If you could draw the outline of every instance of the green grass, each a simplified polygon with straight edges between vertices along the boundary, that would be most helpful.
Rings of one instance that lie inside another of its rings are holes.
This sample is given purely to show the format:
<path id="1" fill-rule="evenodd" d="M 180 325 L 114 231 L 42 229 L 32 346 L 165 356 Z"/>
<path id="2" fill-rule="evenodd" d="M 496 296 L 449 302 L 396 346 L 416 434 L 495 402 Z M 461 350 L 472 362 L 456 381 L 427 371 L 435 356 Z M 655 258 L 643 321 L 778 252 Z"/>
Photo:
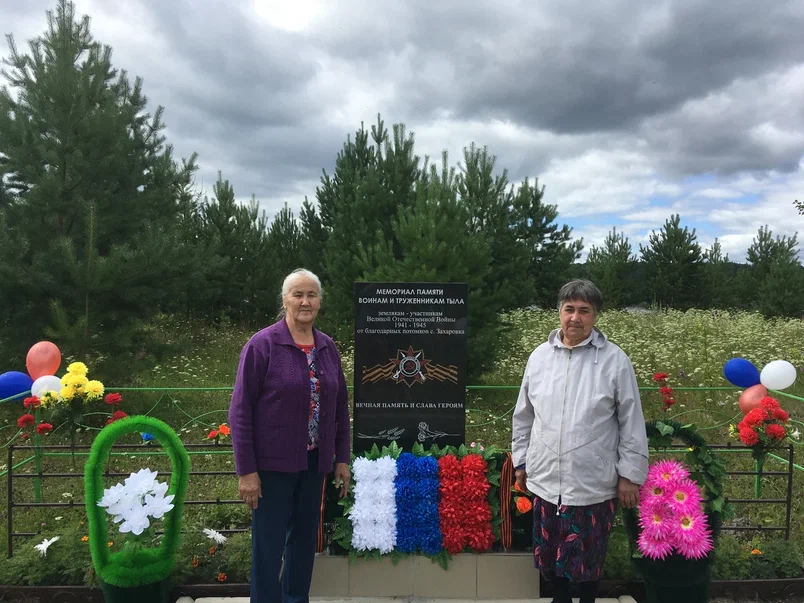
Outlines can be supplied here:
<path id="1" fill-rule="evenodd" d="M 745 356 L 761 367 L 770 360 L 785 359 L 803 367 L 804 320 L 768 321 L 753 313 L 673 312 L 634 314 L 613 311 L 602 313 L 598 326 L 632 358 L 641 386 L 651 386 L 653 372 L 669 372 L 671 387 L 727 387 L 721 368 L 730 357 Z M 152 330 L 160 345 L 172 350 L 157 363 L 147 357 L 130 360 L 139 372 L 106 384 L 110 387 L 189 388 L 228 388 L 220 391 L 124 391 L 122 409 L 129 414 L 148 413 L 176 428 L 185 443 L 205 443 L 208 431 L 226 420 L 230 393 L 241 348 L 253 332 L 237 327 L 215 328 L 162 317 L 155 321 Z M 647 419 L 669 416 L 698 426 L 712 443 L 727 442 L 728 424 L 738 413 L 736 390 L 676 391 L 677 404 L 665 416 L 658 393 L 643 392 L 643 407 Z M 517 311 L 508 316 L 516 324 L 505 343 L 506 354 L 495 371 L 479 381 L 487 385 L 518 385 L 529 353 L 557 326 L 557 313 Z M 510 411 L 516 400 L 517 390 L 471 390 L 467 399 L 467 440 L 508 449 L 510 440 Z M 53 509 L 14 509 L 14 530 L 42 533 L 32 543 L 17 538 L 16 547 L 29 547 L 68 523 L 81 531 L 82 505 Z M 249 526 L 249 514 L 244 505 L 189 506 L 184 509 L 187 527 L 225 529 Z M 237 499 L 237 481 L 231 476 L 191 476 L 187 499 Z M 783 525 L 784 505 L 738 505 L 736 521 L 743 525 Z M 169 476 L 169 460 L 155 452 L 141 456 L 129 454 L 114 455 L 109 471 L 127 472 L 147 466 Z M 83 500 L 81 479 L 48 478 L 43 482 L 42 497 L 47 502 Z M 232 455 L 222 449 L 191 455 L 192 470 L 233 471 Z M 804 475 L 796 471 L 792 513 L 794 539 L 804 544 L 801 501 L 804 496 Z M 21 405 L 14 403 L 0 406 L 0 444 L 14 436 Z M 46 457 L 42 469 L 47 472 L 82 471 L 83 461 L 66 454 Z M 89 410 L 100 413 L 86 416 L 87 427 L 77 434 L 78 443 L 89 444 L 107 418 L 102 403 Z M 727 495 L 732 498 L 751 498 L 754 494 L 752 476 L 732 476 L 727 482 Z M 764 481 L 764 498 L 785 498 L 785 477 L 767 477 Z M 34 479 L 14 479 L 14 499 L 19 502 L 33 500 Z M 730 470 L 752 470 L 750 455 L 728 454 L 724 456 Z M 804 419 L 804 402 L 779 398 L 794 420 Z M 352 350 L 350 345 L 340 345 L 349 384 L 352 379 Z M 47 443 L 68 443 L 64 426 L 45 439 Z M 6 542 L 6 504 L 0 510 L 0 541 Z M 769 460 L 765 469 L 775 471 L 787 469 L 784 464 Z M 804 380 L 800 380 L 788 393 L 804 395 Z M 30 456 L 30 451 L 16 450 L 14 464 Z M 115 373 L 124 375 L 127 359 L 121 359 Z M 31 462 L 15 471 L 31 473 L 35 468 Z M 1 477 L 0 488 L 5 500 L 7 477 Z M 6 470 L 7 459 L 1 458 L 0 471 Z M 107 479 L 109 486 L 122 478 Z M 796 460 L 804 466 L 804 454 Z M 92 372 L 92 359 L 86 359 Z"/>

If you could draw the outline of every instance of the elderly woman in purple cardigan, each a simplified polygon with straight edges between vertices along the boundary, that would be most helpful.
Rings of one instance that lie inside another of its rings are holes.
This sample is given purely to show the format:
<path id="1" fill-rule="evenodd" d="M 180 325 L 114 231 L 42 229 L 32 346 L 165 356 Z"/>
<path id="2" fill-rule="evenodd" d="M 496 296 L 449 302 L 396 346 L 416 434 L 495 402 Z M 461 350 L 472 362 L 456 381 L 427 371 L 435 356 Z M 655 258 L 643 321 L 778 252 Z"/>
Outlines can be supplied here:
<path id="1" fill-rule="evenodd" d="M 300 268 L 287 276 L 282 286 L 280 320 L 255 334 L 242 349 L 229 415 L 240 497 L 252 510 L 252 563 L 250 589 L 252 603 L 300 603 L 308 601 L 317 539 L 321 494 L 325 475 L 334 470 L 336 485 L 344 497 L 349 486 L 350 432 L 348 394 L 339 353 L 332 339 L 313 327 L 321 302 L 321 285 L 317 276 Z M 280 581 L 283 555 L 284 567 Z"/>

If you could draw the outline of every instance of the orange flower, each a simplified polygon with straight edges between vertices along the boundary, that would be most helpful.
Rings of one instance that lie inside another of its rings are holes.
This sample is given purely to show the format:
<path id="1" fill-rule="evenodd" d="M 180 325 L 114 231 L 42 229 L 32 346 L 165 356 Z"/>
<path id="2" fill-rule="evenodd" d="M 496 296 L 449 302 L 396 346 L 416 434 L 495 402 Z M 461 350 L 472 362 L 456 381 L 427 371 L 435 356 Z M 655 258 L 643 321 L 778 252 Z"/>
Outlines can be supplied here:
<path id="1" fill-rule="evenodd" d="M 210 547 L 209 552 L 210 555 L 213 556 L 215 555 L 216 551 L 216 547 L 212 546 L 214 547 Z"/>
<path id="2" fill-rule="evenodd" d="M 229 427 L 225 424 L 221 424 L 219 427 L 219 431 L 221 435 L 228 436 L 229 436 L 231 432 Z"/>
<path id="3" fill-rule="evenodd" d="M 220 582 L 225 582 L 227 579 L 227 575 L 224 573 L 222 572 L 218 574 L 217 579 Z"/>
<path id="4" fill-rule="evenodd" d="M 533 506 L 529 498 L 522 496 L 517 498 L 516 503 L 517 510 L 521 513 L 526 513 L 532 510 Z"/>
<path id="5" fill-rule="evenodd" d="M 193 558 L 192 562 L 191 563 L 192 567 L 198 567 L 199 563 L 199 561 L 197 558 Z"/>
<path id="6" fill-rule="evenodd" d="M 82 543 L 83 542 L 88 542 L 89 539 L 86 535 L 81 538 Z"/>
<path id="7" fill-rule="evenodd" d="M 761 555 L 762 553 L 759 549 L 755 548 L 751 551 L 752 556 L 753 555 Z"/>

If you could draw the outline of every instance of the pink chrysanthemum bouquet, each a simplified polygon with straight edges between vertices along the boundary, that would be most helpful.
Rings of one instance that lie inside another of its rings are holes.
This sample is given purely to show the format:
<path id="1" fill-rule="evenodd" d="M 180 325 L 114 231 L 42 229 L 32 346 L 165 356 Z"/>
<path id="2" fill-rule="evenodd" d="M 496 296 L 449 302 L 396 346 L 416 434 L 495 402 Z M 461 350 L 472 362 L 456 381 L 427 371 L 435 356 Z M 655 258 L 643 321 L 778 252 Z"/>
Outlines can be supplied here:
<path id="1" fill-rule="evenodd" d="M 639 550 L 644 557 L 655 560 L 662 560 L 675 552 L 688 559 L 701 559 L 706 557 L 713 547 L 711 531 L 704 513 L 700 488 L 690 477 L 689 473 L 682 463 L 672 460 L 663 460 L 651 465 L 645 484 L 641 487 L 639 510 L 639 524 L 642 530 L 637 543 Z"/>

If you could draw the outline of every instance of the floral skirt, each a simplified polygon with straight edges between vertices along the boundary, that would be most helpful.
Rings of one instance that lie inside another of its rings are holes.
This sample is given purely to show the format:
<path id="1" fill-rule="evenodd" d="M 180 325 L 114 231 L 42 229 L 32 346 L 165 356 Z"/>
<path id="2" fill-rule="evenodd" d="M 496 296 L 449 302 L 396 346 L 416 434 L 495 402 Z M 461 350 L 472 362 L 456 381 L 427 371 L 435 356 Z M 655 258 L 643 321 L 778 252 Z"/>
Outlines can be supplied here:
<path id="1" fill-rule="evenodd" d="M 534 560 L 536 568 L 548 574 L 566 578 L 578 582 L 600 580 L 617 503 L 614 499 L 587 506 L 556 506 L 536 496 L 534 500 L 533 513 Z"/>

